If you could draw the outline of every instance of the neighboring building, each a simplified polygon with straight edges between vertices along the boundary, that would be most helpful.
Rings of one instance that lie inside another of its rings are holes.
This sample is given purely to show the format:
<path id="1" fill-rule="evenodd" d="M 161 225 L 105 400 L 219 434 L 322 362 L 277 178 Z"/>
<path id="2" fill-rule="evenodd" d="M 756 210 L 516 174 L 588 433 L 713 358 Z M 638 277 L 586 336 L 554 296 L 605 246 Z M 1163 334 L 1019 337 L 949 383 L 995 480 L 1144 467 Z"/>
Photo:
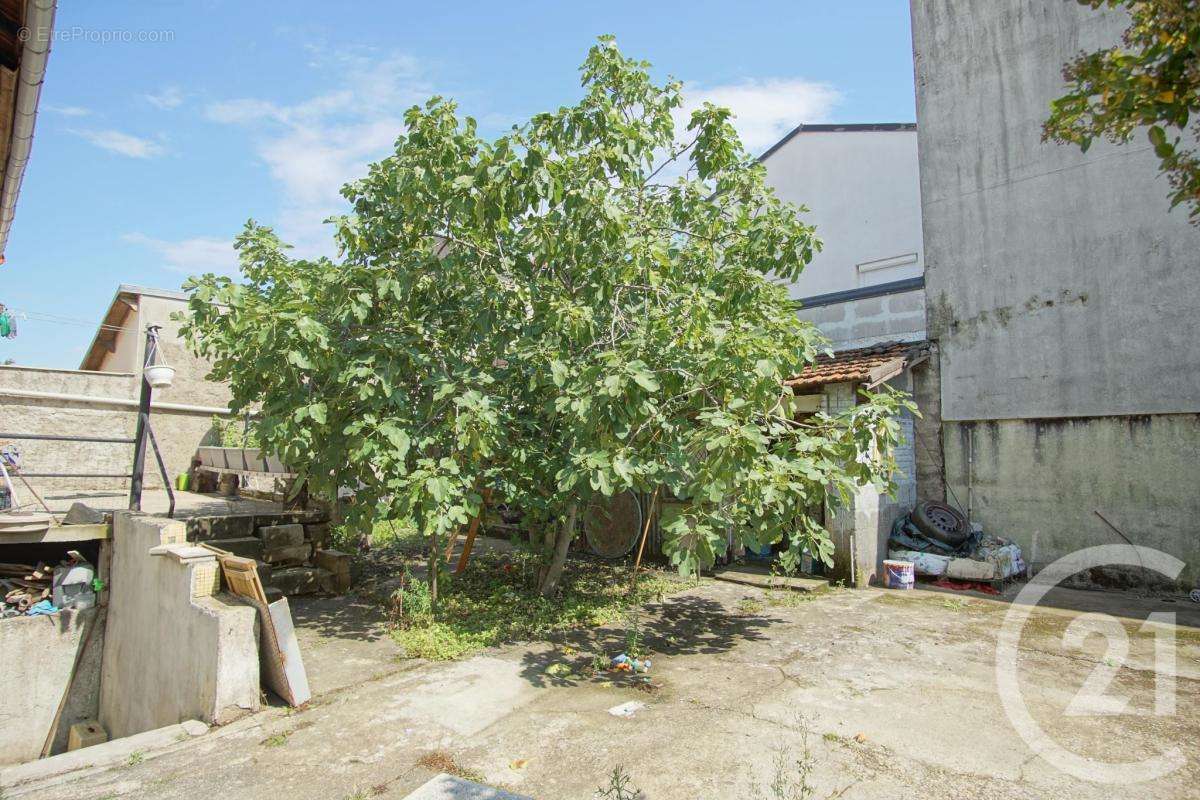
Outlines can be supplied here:
<path id="1" fill-rule="evenodd" d="M 990 532 L 1017 540 L 1036 568 L 1083 547 L 1129 541 L 1165 551 L 1189 564 L 1179 579 L 1191 585 L 1200 577 L 1200 465 L 1200 280 L 1200 229 L 1189 226 L 1184 210 L 1168 211 L 1168 184 L 1143 134 L 1120 146 L 1098 140 L 1088 152 L 1040 140 L 1050 101 L 1065 92 L 1060 68 L 1077 53 L 1116 45 L 1129 20 L 1123 11 L 1099 10 L 1060 0 L 965 0 L 957 5 L 912 0 L 929 336 L 940 349 L 945 472 L 950 492 Z M 1112 522 L 1124 536 L 1107 527 L 1096 511 Z"/>
<path id="2" fill-rule="evenodd" d="M 801 125 L 762 155 L 768 182 L 782 199 L 808 207 L 803 219 L 814 226 L 824 246 L 790 289 L 801 318 L 813 322 L 831 342 L 835 352 L 787 383 L 796 394 L 796 412 L 839 412 L 855 404 L 859 389 L 886 383 L 913 393 L 923 415 L 919 420 L 906 413 L 901 421 L 905 436 L 895 455 L 901 470 L 896 498 L 883 497 L 866 486 L 849 509 L 824 521 L 837 544 L 838 571 L 860 584 L 879 574 L 892 521 L 912 508 L 919 499 L 941 499 L 942 493 L 936 360 L 930 360 L 925 321 L 924 268 L 916 126 L 912 123 Z"/>
<path id="3" fill-rule="evenodd" d="M 781 199 L 808 207 L 803 219 L 814 226 L 824 245 L 791 288 L 792 297 L 801 303 L 800 316 L 817 324 L 838 350 L 893 341 L 918 341 L 925 338 L 924 267 L 916 125 L 909 123 L 798 126 L 759 158 L 767 169 L 767 180 Z"/>
<path id="4" fill-rule="evenodd" d="M 205 380 L 210 365 L 190 352 L 178 335 L 179 323 L 171 319 L 173 313 L 186 310 L 186 294 L 121 284 L 105 313 L 96 335 L 77 370 L 0 366 L 0 409 L 9 433 L 69 435 L 99 437 L 131 437 L 135 429 L 147 325 L 160 325 L 159 358 L 177 369 L 172 387 L 155 391 L 150 422 L 171 479 L 188 469 L 197 447 L 211 435 L 213 414 L 228 414 L 229 387 Z M 19 442 L 25 469 L 32 473 L 102 473 L 112 477 L 82 479 L 70 477 L 32 479 L 36 487 L 52 494 L 60 490 L 128 490 L 130 468 L 134 451 L 131 445 L 27 440 Z M 144 475 L 147 488 L 161 487 L 162 482 L 152 449 L 148 451 Z"/>

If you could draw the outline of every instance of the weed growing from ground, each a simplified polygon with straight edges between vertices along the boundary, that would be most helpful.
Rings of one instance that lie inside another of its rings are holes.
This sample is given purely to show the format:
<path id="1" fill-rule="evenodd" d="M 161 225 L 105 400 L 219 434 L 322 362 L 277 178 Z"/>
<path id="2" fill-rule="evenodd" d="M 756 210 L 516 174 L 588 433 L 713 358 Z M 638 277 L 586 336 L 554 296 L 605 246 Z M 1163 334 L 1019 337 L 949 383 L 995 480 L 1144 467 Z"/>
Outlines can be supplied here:
<path id="1" fill-rule="evenodd" d="M 417 761 L 417 765 L 435 772 L 448 774 L 477 783 L 484 783 L 484 776 L 478 771 L 460 766 L 451 755 L 443 751 L 434 751 L 424 755 Z"/>
<path id="2" fill-rule="evenodd" d="M 803 716 L 796 716 L 796 727 L 799 733 L 798 740 L 795 745 L 799 752 L 797 756 L 791 746 L 785 743 L 776 750 L 772 765 L 772 779 L 767 789 L 769 795 L 756 782 L 753 786 L 753 797 L 757 800 L 810 800 L 814 794 L 814 788 L 809 781 L 816 762 L 810 748 L 809 739 L 810 730 L 808 722 Z"/>
<path id="3" fill-rule="evenodd" d="M 764 610 L 764 604 L 760 601 L 754 598 L 746 597 L 737 602 L 737 609 L 744 614 L 753 615 L 760 613 Z"/>
<path id="4" fill-rule="evenodd" d="M 141 764 L 144 760 L 144 752 L 139 750 L 130 753 L 126 761 L 126 766 L 132 767 Z"/>
<path id="5" fill-rule="evenodd" d="M 641 791 L 630 785 L 631 778 L 620 765 L 613 769 L 607 786 L 597 788 L 595 795 L 596 800 L 643 800 L 644 796 Z"/>
<path id="6" fill-rule="evenodd" d="M 640 608 L 632 606 L 625 612 L 625 654 L 631 659 L 641 659 L 644 655 L 644 634 L 640 612 Z"/>

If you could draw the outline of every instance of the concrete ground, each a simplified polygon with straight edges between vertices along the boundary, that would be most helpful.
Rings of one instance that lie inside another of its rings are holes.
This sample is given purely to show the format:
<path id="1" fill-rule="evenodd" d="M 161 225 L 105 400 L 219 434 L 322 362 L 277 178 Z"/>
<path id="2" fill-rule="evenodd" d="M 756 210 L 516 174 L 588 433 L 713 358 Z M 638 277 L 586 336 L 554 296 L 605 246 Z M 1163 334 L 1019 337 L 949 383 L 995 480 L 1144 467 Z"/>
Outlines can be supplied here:
<path id="1" fill-rule="evenodd" d="M 275 513 L 284 510 L 281 503 L 246 497 L 229 498 L 216 494 L 204 494 L 175 490 L 175 517 L 182 519 L 201 516 L 220 516 L 236 514 L 256 514 Z M 43 498 L 53 513 L 65 513 L 75 501 L 81 502 L 96 510 L 103 511 L 127 510 L 129 495 L 128 490 L 92 490 L 67 488 L 41 492 Z M 143 491 L 142 509 L 145 513 L 164 516 L 169 508 L 169 499 L 166 491 L 161 489 Z M 22 499 L 32 501 L 22 493 Z"/>
<path id="2" fill-rule="evenodd" d="M 1130 762 L 1176 747 L 1183 762 L 1173 773 L 1148 783 L 1112 786 L 1072 777 L 1036 755 L 1017 733 L 1001 706 L 996 677 L 996 630 L 1012 606 L 1005 601 L 934 592 L 838 591 L 806 596 L 705 579 L 699 586 L 648 609 L 647 644 L 654 653 L 650 684 L 609 675 L 584 676 L 593 652 L 618 653 L 624 631 L 600 630 L 555 644 L 512 645 L 455 664 L 398 660 L 379 611 L 356 597 L 297 602 L 295 613 L 316 698 L 305 710 L 272 709 L 172 748 L 49 786 L 9 789 L 9 799 L 190 798 L 213 796 L 331 800 L 402 797 L 451 764 L 473 778 L 543 800 L 589 799 L 614 767 L 622 766 L 647 800 L 776 797 L 769 789 L 775 760 L 801 758 L 805 729 L 814 765 L 810 777 L 819 798 L 1195 798 L 1200 774 L 1200 604 L 1062 589 L 1051 597 L 1056 608 L 1034 609 L 1020 642 L 1019 693 L 1046 734 L 1067 749 L 1098 762 Z M 1158 681 L 1174 677 L 1174 708 L 1154 716 L 1156 635 L 1139 627 L 1149 611 L 1176 611 L 1175 662 Z M 1064 715 L 1081 684 L 1107 663 L 1121 665 L 1106 693 L 1132 698 L 1126 713 L 1106 716 Z M 1096 635 L 1068 648 L 1063 634 L 1095 619 L 1084 612 L 1118 614 L 1129 643 L 1124 659 Z M 609 710 L 632 702 L 628 717 Z"/>

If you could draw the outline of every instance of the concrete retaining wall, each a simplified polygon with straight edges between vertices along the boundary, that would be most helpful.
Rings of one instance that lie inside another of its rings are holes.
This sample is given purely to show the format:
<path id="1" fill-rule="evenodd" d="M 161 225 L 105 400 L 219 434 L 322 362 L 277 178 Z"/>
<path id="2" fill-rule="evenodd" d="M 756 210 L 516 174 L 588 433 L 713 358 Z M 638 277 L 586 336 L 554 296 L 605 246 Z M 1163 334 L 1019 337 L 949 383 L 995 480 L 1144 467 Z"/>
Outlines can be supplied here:
<path id="1" fill-rule="evenodd" d="M 77 722 L 97 717 L 101 655 L 104 645 L 103 608 L 68 610 L 50 616 L 20 617 L 0 621 L 0 765 L 19 763 L 39 758 L 60 703 L 66 694 L 66 703 L 50 753 L 64 752 L 70 726 Z M 72 671 L 78 656 L 79 663 L 72 681 Z"/>
<path id="2" fill-rule="evenodd" d="M 136 424 L 136 406 L 102 402 L 101 398 L 135 401 L 138 396 L 140 375 L 131 374 L 0 366 L 0 432 L 132 438 Z M 22 452 L 24 469 L 29 472 L 76 472 L 128 474 L 132 468 L 133 445 L 123 444 L 13 440 Z M 213 439 L 211 414 L 152 408 L 151 423 L 171 479 L 188 468 L 197 447 Z M 63 489 L 128 489 L 128 480 L 109 478 L 30 478 L 37 491 L 51 493 Z M 187 381 L 155 394 L 156 401 L 205 406 L 215 398 L 219 408 L 226 400 L 219 390 L 199 394 Z M 23 391 L 87 396 L 95 401 L 23 398 L 10 393 Z M 162 482 L 152 451 L 148 450 L 145 475 L 147 488 L 161 488 Z"/>
<path id="3" fill-rule="evenodd" d="M 229 595 L 219 594 L 218 564 L 212 555 L 186 543 L 185 523 L 119 512 L 114 519 L 110 605 L 100 698 L 100 719 L 112 737 L 131 735 L 194 718 L 221 725 L 260 707 L 259 670 L 256 610 Z"/>
<path id="4" fill-rule="evenodd" d="M 1080 548 L 1104 544 L 1121 544 L 1123 540 L 1093 513 L 1097 509 L 1136 544 L 1160 549 L 1188 563 L 1179 579 L 1186 588 L 1200 582 L 1200 497 L 1196 484 L 1196 454 L 1200 452 L 1200 414 L 1043 420 L 1004 420 L 973 423 L 947 423 L 944 438 L 948 485 L 963 504 L 971 503 L 972 517 L 990 532 L 1018 541 L 1035 569 Z"/>

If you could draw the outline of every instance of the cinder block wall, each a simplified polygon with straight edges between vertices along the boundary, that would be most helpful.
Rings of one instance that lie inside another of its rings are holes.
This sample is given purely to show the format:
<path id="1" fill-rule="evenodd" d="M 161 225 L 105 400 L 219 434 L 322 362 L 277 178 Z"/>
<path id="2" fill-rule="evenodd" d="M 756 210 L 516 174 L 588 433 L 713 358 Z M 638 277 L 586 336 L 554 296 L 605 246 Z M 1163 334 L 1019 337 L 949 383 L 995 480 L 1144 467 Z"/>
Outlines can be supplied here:
<path id="1" fill-rule="evenodd" d="M 4 366 L 0 368 L 0 433 L 41 434 L 131 438 L 136 420 L 136 409 L 108 403 L 24 398 L 12 395 L 11 391 L 27 391 L 129 400 L 136 398 L 134 376 L 128 373 L 111 373 Z M 132 445 L 26 440 L 13 439 L 23 456 L 23 470 L 30 472 L 51 472 L 130 473 L 132 462 Z M 53 479 L 31 478 L 31 483 L 41 492 L 60 488 L 103 489 L 128 486 L 128 481 L 109 479 Z"/>
<path id="2" fill-rule="evenodd" d="M 896 340 L 915 341 L 925 337 L 925 291 L 919 289 L 912 291 L 800 309 L 796 313 L 800 319 L 812 322 L 841 350 Z"/>
<path id="3" fill-rule="evenodd" d="M 132 438 L 138 413 L 135 406 L 103 402 L 102 398 L 132 401 L 138 399 L 140 374 L 0 366 L 0 433 L 42 434 Z M 133 445 L 123 444 L 12 440 L 22 452 L 25 471 L 31 472 L 77 472 L 127 474 L 132 470 Z M 198 446 L 213 442 L 212 414 L 204 412 L 170 410 L 154 407 L 150 421 L 171 479 L 188 468 Z M 208 368 L 182 356 L 183 344 L 175 340 L 164 342 L 163 348 L 178 373 L 173 387 L 155 392 L 154 402 L 223 408 L 228 401 L 228 388 L 203 380 Z M 119 490 L 128 488 L 128 479 L 35 479 L 29 480 L 40 493 L 62 489 Z M 162 482 L 152 450 L 148 449 L 145 473 L 146 488 L 161 488 Z M 19 390 L 85 396 L 94 400 L 32 399 L 10 394 Z"/>

